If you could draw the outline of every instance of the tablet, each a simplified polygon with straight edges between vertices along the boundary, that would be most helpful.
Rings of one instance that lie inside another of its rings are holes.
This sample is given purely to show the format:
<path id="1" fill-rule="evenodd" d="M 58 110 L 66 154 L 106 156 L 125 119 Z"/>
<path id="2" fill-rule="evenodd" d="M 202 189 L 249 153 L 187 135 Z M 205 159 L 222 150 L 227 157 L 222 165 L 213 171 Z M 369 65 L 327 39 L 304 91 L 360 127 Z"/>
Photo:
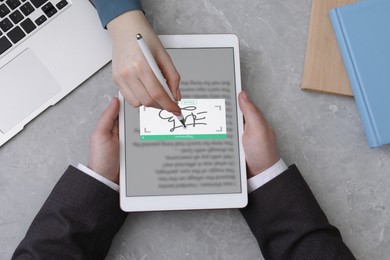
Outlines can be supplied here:
<path id="1" fill-rule="evenodd" d="M 159 36 L 181 77 L 180 89 L 183 99 L 178 102 L 186 121 L 184 128 L 176 117 L 166 111 L 148 107 L 132 108 L 119 93 L 121 107 L 119 117 L 120 139 L 120 205 L 123 211 L 146 211 L 237 208 L 247 206 L 246 164 L 242 145 L 243 117 L 238 105 L 238 95 L 241 90 L 239 47 L 237 36 L 229 34 L 220 34 L 216 35 L 167 35 Z"/>

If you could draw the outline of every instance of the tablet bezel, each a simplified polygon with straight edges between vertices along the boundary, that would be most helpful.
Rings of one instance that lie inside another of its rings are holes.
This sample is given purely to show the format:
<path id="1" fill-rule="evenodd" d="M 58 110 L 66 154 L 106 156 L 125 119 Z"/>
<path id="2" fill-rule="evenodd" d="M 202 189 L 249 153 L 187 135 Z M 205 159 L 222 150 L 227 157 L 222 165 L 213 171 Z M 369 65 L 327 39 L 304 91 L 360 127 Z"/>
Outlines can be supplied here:
<path id="1" fill-rule="evenodd" d="M 246 206 L 248 201 L 246 167 L 244 152 L 242 144 L 243 124 L 243 116 L 238 103 L 238 95 L 241 91 L 241 76 L 240 67 L 239 44 L 238 37 L 233 34 L 211 34 L 203 35 L 196 34 L 192 35 L 158 35 L 165 48 L 222 48 L 226 47 L 233 48 L 236 95 L 236 103 L 239 151 L 241 192 L 237 193 L 204 194 L 184 195 L 167 195 L 145 196 L 138 196 L 130 197 L 126 196 L 126 161 L 124 157 L 125 153 L 125 119 L 124 115 L 125 101 L 122 95 L 119 93 L 120 106 L 119 121 L 120 155 L 120 205 L 121 209 L 127 212 L 147 211 L 178 210 L 209 209 L 234 208 L 241 208 Z"/>

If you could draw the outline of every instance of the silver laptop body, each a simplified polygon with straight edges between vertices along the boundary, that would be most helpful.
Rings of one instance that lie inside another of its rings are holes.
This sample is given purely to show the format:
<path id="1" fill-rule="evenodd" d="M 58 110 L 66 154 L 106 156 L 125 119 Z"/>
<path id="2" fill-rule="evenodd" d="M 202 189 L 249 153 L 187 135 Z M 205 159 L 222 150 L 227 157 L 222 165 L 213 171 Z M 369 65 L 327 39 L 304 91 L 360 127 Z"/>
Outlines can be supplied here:
<path id="1" fill-rule="evenodd" d="M 111 42 L 108 34 L 102 27 L 96 11 L 88 0 L 0 0 L 0 146 L 21 131 L 23 127 L 47 108 L 55 104 L 103 66 L 111 60 Z"/>

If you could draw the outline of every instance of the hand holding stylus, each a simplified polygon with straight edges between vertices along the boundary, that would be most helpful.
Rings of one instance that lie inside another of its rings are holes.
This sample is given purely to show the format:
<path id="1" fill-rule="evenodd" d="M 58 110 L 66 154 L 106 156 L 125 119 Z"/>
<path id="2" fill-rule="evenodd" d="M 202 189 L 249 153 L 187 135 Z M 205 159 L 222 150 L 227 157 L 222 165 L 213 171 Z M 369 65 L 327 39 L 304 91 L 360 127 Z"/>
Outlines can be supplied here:
<path id="1" fill-rule="evenodd" d="M 123 14 L 108 23 L 107 28 L 111 36 L 113 45 L 112 62 L 112 70 L 113 80 L 128 104 L 134 107 L 139 107 L 143 105 L 147 107 L 153 107 L 165 110 L 175 114 L 180 114 L 181 110 L 177 103 L 171 100 L 155 76 L 138 45 L 137 40 L 135 36 L 138 32 L 142 32 L 143 36 L 161 71 L 175 99 L 180 101 L 181 97 L 179 88 L 180 80 L 180 76 L 175 67 L 168 53 L 146 19 L 142 11 L 138 10 L 134 10 Z"/>
<path id="2" fill-rule="evenodd" d="M 137 34 L 136 37 L 137 38 L 137 42 L 149 65 L 154 74 L 169 97 L 174 103 L 176 101 L 175 100 L 172 93 L 167 84 L 165 79 L 162 74 L 150 50 L 144 40 L 141 34 Z M 186 127 L 185 122 L 185 120 L 183 116 L 180 111 L 180 113 L 173 113 L 177 118 L 183 125 L 185 127 Z"/>

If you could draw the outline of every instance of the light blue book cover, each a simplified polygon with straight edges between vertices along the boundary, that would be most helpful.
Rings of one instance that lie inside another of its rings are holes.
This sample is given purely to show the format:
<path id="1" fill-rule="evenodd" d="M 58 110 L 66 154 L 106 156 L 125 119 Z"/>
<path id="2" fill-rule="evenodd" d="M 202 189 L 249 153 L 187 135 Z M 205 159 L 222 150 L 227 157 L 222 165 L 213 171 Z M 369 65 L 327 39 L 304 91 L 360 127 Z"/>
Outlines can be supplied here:
<path id="1" fill-rule="evenodd" d="M 390 0 L 364 0 L 356 3 L 333 9 L 329 13 L 343 59 L 350 81 L 362 122 L 368 139 L 368 143 L 371 148 L 390 143 Z"/>

